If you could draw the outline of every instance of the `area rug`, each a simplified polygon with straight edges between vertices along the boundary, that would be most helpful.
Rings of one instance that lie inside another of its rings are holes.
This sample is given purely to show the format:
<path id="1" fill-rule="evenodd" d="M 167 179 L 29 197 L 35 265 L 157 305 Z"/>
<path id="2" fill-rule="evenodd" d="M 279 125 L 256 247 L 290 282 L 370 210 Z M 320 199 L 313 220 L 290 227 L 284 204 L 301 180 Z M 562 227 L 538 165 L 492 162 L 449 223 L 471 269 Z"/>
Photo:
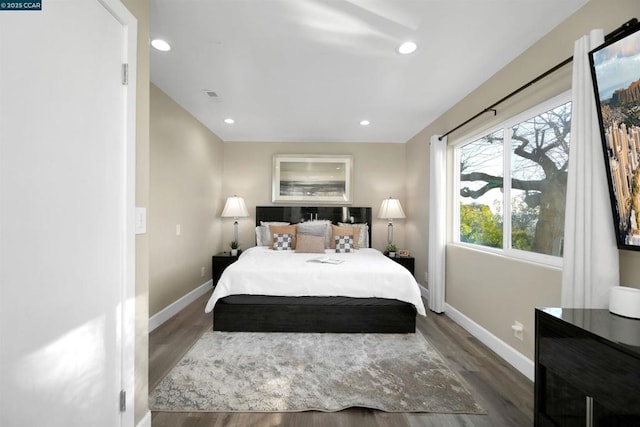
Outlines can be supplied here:
<path id="1" fill-rule="evenodd" d="M 485 413 L 455 375 L 421 334 L 325 334 L 303 333 L 236 333 L 207 331 L 150 394 L 150 407 L 153 411 L 260 412 L 337 411 L 350 407 L 363 407 L 390 412 Z"/>

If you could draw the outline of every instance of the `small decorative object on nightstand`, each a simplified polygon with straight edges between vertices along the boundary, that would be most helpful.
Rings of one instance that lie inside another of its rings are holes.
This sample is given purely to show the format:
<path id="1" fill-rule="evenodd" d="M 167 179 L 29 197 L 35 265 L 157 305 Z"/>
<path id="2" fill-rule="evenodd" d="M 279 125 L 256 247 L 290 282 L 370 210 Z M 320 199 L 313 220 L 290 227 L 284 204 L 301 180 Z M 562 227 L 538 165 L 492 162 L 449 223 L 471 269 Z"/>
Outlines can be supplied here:
<path id="1" fill-rule="evenodd" d="M 396 245 L 390 243 L 390 244 L 387 245 L 385 252 L 390 258 L 395 258 L 397 249 Z"/>
<path id="2" fill-rule="evenodd" d="M 212 257 L 212 275 L 213 287 L 215 287 L 223 272 L 227 267 L 233 263 L 238 259 L 239 255 L 234 256 L 227 252 L 220 252 Z"/>
<path id="3" fill-rule="evenodd" d="M 234 240 L 230 242 L 231 254 L 231 256 L 237 256 L 238 254 L 239 242 Z"/>

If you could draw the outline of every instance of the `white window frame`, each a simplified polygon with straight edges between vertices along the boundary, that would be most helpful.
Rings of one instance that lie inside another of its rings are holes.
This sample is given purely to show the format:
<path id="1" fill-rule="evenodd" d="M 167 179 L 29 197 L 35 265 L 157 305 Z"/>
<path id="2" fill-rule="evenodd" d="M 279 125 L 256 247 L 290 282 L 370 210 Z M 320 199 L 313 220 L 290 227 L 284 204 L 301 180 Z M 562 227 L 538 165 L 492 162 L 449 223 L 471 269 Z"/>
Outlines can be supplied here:
<path id="1" fill-rule="evenodd" d="M 511 248 L 511 156 L 512 152 L 511 143 L 511 132 L 504 132 L 505 129 L 510 129 L 515 125 L 558 107 L 571 101 L 571 91 L 569 90 L 510 118 L 492 127 L 477 133 L 454 144 L 453 149 L 454 166 L 452 208 L 453 215 L 452 232 L 453 243 L 459 245 L 477 250 L 501 255 L 534 263 L 561 268 L 563 264 L 563 258 L 561 257 Z M 495 248 L 472 243 L 464 242 L 460 240 L 460 174 L 460 148 L 483 137 L 503 129 L 504 138 L 503 143 L 503 182 L 510 185 L 503 185 L 502 202 L 503 228 L 503 248 Z"/>

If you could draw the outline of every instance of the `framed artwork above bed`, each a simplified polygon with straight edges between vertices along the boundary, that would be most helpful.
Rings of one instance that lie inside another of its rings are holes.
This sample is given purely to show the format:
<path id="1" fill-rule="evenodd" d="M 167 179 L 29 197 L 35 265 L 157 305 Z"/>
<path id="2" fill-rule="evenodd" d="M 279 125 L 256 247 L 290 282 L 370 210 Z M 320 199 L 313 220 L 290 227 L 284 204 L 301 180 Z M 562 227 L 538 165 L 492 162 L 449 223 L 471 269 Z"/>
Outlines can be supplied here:
<path id="1" fill-rule="evenodd" d="M 347 155 L 310 155 L 276 154 L 273 159 L 272 202 L 301 203 L 352 204 L 353 156 Z"/>

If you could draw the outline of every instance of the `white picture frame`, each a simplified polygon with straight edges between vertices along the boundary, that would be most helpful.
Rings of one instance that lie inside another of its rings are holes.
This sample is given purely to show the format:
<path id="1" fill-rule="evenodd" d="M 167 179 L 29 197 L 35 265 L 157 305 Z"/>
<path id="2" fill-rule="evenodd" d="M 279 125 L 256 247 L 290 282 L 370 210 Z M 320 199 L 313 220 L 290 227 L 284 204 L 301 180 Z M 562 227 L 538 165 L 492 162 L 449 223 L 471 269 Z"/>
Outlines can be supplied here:
<path id="1" fill-rule="evenodd" d="M 272 203 L 279 203 L 345 204 L 352 204 L 353 155 L 313 155 L 275 154 L 273 160 Z"/>

